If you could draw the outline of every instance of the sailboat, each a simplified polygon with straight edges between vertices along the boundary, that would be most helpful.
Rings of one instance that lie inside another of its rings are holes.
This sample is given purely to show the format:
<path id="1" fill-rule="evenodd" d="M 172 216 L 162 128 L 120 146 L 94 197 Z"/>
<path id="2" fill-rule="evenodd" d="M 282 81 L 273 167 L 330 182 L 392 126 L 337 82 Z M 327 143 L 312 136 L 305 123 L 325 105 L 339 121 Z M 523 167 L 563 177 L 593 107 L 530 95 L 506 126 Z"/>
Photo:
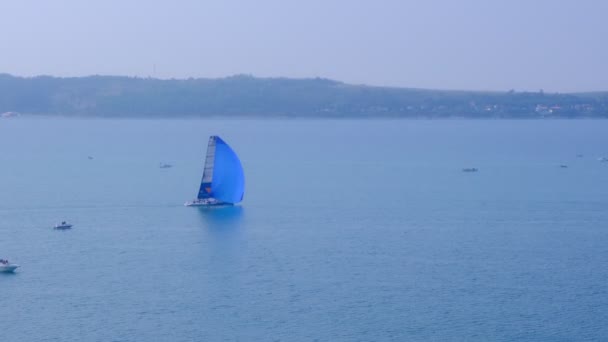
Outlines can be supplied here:
<path id="1" fill-rule="evenodd" d="M 242 201 L 244 193 L 244 172 L 240 161 L 237 155 L 227 143 L 218 136 L 210 136 L 208 143 L 204 169 L 198 195 L 196 199 L 185 203 L 185 206 L 202 206 L 207 207 L 216 206 L 233 205 Z"/>

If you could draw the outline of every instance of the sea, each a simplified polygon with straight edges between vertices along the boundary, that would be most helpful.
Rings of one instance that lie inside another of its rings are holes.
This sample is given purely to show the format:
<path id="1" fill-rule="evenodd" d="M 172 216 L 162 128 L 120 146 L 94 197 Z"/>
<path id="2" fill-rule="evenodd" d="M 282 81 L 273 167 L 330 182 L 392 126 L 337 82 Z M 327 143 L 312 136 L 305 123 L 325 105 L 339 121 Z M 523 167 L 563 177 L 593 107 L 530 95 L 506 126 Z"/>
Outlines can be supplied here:
<path id="1" fill-rule="evenodd" d="M 202 120 L 87 119 L 24 117 L 0 120 L 0 256 L 22 266 L 13 274 L 0 274 L 0 342 L 49 341 L 591 341 L 608 339 L 608 164 L 597 159 L 608 155 L 608 120 L 394 120 L 216 119 Z M 183 203 L 196 197 L 202 173 L 208 136 L 219 135 L 239 154 L 247 177 L 244 201 L 235 207 L 208 209 L 184 207 Z M 64 220 L 75 225 L 72 230 L 56 231 L 52 226 Z M 462 172 L 463 168 L 477 168 L 479 172 Z M 159 168 L 160 163 L 172 164 L 173 168 Z"/>

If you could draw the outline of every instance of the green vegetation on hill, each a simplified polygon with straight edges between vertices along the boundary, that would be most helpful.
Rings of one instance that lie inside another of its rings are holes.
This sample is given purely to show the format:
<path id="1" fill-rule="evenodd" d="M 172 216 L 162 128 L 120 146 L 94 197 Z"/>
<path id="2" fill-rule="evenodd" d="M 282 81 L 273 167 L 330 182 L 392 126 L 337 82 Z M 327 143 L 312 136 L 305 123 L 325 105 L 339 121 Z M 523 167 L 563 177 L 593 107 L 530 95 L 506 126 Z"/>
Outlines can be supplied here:
<path id="1" fill-rule="evenodd" d="M 27 114 L 74 116 L 83 117 L 208 117 L 212 116 L 231 117 L 294 117 L 363 118 L 384 117 L 407 118 L 440 118 L 457 117 L 480 118 L 539 118 L 543 117 L 592 118 L 608 118 L 608 92 L 569 94 L 551 94 L 540 92 L 492 92 L 431 90 L 350 85 L 326 79 L 255 78 L 251 76 L 241 75 L 218 79 L 161 80 L 157 79 L 107 76 L 95 76 L 72 78 L 61 78 L 45 76 L 26 78 L 0 74 L 0 113 L 12 111 Z"/>

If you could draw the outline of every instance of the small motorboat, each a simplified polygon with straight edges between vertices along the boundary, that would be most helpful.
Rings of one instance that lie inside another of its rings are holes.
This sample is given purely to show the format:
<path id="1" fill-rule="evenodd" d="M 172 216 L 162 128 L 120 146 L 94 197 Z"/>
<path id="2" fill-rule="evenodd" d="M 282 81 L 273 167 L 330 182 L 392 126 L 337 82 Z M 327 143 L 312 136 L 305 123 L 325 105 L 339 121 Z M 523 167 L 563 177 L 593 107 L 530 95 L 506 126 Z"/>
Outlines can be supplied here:
<path id="1" fill-rule="evenodd" d="M 568 165 L 562 164 L 558 166 L 561 168 L 568 168 Z"/>
<path id="2" fill-rule="evenodd" d="M 15 271 L 19 266 L 20 265 L 10 263 L 8 260 L 4 259 L 0 259 L 0 273 L 11 273 Z"/>
<path id="3" fill-rule="evenodd" d="M 159 168 L 163 168 L 163 169 L 167 168 L 171 168 L 172 166 L 171 164 L 165 163 L 160 163 L 159 166 Z"/>
<path id="4" fill-rule="evenodd" d="M 73 226 L 65 221 L 63 221 L 59 224 L 56 224 L 54 227 L 54 229 L 63 230 L 67 229 L 71 229 L 72 227 Z"/>
<path id="5" fill-rule="evenodd" d="M 476 168 L 463 168 L 462 171 L 465 172 L 478 172 L 478 169 Z"/>

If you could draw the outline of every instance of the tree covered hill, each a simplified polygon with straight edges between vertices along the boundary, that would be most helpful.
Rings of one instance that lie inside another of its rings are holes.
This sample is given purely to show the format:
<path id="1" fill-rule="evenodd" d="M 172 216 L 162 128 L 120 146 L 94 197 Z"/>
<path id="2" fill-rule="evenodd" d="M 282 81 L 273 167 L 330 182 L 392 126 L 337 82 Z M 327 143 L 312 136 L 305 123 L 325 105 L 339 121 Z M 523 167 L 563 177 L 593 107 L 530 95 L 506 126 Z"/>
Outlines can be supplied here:
<path id="1" fill-rule="evenodd" d="M 83 117 L 292 117 L 365 118 L 383 117 L 400 118 L 443 118 L 456 117 L 479 118 L 537 118 L 554 117 L 577 118 L 608 118 L 608 92 L 561 94 L 550 94 L 541 92 L 494 92 L 433 90 L 352 85 L 326 79 L 259 78 L 243 75 L 217 79 L 199 79 L 167 80 L 112 76 L 94 76 L 70 78 L 43 76 L 27 78 L 0 74 L 0 112 L 18 112 L 23 114 L 56 115 Z"/>

